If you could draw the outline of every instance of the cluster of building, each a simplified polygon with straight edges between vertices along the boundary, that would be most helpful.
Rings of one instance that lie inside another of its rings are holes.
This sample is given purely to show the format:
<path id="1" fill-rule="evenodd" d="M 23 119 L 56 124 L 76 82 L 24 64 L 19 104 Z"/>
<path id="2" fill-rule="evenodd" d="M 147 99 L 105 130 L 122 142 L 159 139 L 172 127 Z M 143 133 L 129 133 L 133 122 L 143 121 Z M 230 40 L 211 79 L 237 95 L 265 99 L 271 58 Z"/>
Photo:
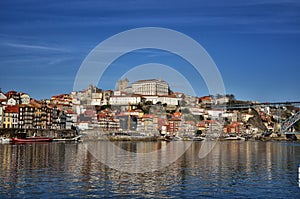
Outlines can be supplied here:
<path id="1" fill-rule="evenodd" d="M 250 109 L 243 112 L 236 110 L 225 111 L 218 109 L 212 109 L 212 105 L 228 103 L 235 98 L 231 95 L 221 96 L 207 96 L 201 97 L 189 96 L 183 93 L 172 92 L 167 82 L 159 79 L 140 80 L 130 84 L 128 79 L 118 80 L 117 87 L 115 90 L 103 90 L 91 85 L 86 89 L 81 91 L 74 91 L 69 94 L 64 94 L 52 96 L 51 99 L 39 100 L 32 99 L 27 93 L 23 93 L 12 91 L 5 93 L 0 92 L 0 128 L 7 128 L 38 129 L 65 129 L 78 128 L 82 130 L 93 129 L 100 129 L 104 132 L 115 132 L 123 133 L 128 131 L 151 135 L 160 133 L 181 134 L 191 135 L 196 131 L 206 132 L 209 128 L 217 123 L 221 119 L 225 122 L 223 128 L 224 133 L 251 133 L 256 132 L 260 129 L 252 123 L 249 125 L 249 119 L 258 115 L 266 129 L 273 130 L 277 127 L 274 123 L 274 115 L 271 114 L 269 109 L 264 108 L 255 110 Z"/>
<path id="2" fill-rule="evenodd" d="M 62 110 L 60 106 L 49 102 L 50 100 L 36 101 L 38 100 L 33 99 L 26 93 L 19 93 L 15 91 L 10 91 L 4 94 L 0 91 L 0 127 L 3 128 L 26 129 L 71 129 L 73 123 L 68 116 L 68 111 Z"/>

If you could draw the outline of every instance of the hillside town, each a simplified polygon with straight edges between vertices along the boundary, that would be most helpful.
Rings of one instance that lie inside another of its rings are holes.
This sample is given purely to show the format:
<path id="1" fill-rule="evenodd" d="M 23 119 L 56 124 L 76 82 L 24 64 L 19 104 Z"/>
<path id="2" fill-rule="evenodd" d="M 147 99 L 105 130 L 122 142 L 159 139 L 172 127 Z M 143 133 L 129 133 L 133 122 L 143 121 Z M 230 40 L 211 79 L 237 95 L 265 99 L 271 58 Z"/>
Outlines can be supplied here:
<path id="1" fill-rule="evenodd" d="M 68 94 L 61 94 L 55 95 L 48 99 L 39 100 L 31 98 L 29 93 L 10 91 L 4 93 L 0 91 L 0 131 L 4 129 L 47 129 L 57 130 L 62 129 L 72 129 L 80 131 L 87 131 L 92 130 L 110 134 L 142 135 L 147 136 L 170 135 L 184 137 L 189 137 L 197 135 L 207 135 L 214 126 L 219 126 L 223 135 L 257 135 L 266 132 L 272 132 L 274 136 L 279 136 L 282 121 L 299 112 L 299 108 L 292 106 L 276 106 L 268 105 L 251 107 L 246 105 L 256 103 L 247 101 L 238 101 L 232 94 L 228 95 L 206 96 L 197 97 L 178 92 L 173 92 L 166 81 L 159 79 L 152 79 L 136 81 L 130 84 L 129 80 L 126 78 L 118 81 L 115 90 L 103 90 L 91 84 L 87 89 L 79 91 L 73 91 Z M 299 131 L 299 122 L 290 129 L 292 131 Z M 233 108 L 238 104 L 245 104 L 245 108 Z"/>

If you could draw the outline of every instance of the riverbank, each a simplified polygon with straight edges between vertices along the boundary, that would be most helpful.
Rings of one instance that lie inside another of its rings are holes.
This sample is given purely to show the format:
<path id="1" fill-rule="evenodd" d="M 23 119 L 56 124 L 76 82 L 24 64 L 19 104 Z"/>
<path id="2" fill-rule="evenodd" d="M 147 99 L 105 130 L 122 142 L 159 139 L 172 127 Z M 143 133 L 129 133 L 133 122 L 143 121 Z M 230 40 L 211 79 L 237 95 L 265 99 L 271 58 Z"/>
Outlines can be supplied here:
<path id="1" fill-rule="evenodd" d="M 17 134 L 21 132 L 26 132 L 26 136 L 29 137 L 34 136 L 49 137 L 60 140 L 61 139 L 69 139 L 78 136 L 77 131 L 70 129 L 0 129 L 0 137 L 10 138 L 17 137 Z M 97 141 L 97 140 L 101 141 L 105 140 L 114 141 L 130 141 L 134 142 L 141 141 L 149 142 L 154 141 L 165 141 L 166 139 L 161 136 L 154 136 L 132 135 L 109 135 L 100 133 L 96 131 L 92 133 L 91 132 L 82 134 L 80 139 L 83 141 Z M 282 135 L 278 136 L 278 135 L 274 133 L 268 136 L 263 136 L 262 134 L 258 134 L 252 135 L 248 138 L 244 139 L 243 136 L 236 135 L 228 139 L 221 137 L 214 138 L 214 140 L 223 141 L 232 141 L 236 140 L 247 141 L 247 140 L 252 141 L 256 140 L 263 141 L 300 141 L 300 135 L 296 134 L 286 135 Z M 191 137 L 182 137 L 181 141 L 191 141 L 194 139 Z M 171 141 L 170 139 L 166 141 Z"/>
<path id="2" fill-rule="evenodd" d="M 117 135 L 119 136 L 96 136 L 98 137 L 92 136 L 85 136 L 81 137 L 81 140 L 84 141 L 131 141 L 135 142 L 136 141 L 159 141 L 160 139 L 160 137 L 154 136 L 124 136 L 126 135 L 121 136 Z"/>
<path id="3" fill-rule="evenodd" d="M 81 137 L 82 142 L 83 141 L 130 141 L 135 142 L 139 141 L 143 142 L 164 141 L 172 141 L 172 139 L 167 140 L 167 139 L 161 136 L 137 136 L 119 135 L 113 136 L 109 135 L 105 136 L 106 135 L 96 136 L 91 136 L 85 135 Z M 210 138 L 205 138 L 204 136 L 202 141 L 206 139 L 220 141 L 271 141 L 300 141 L 300 139 L 292 139 L 288 138 L 284 135 L 281 136 L 270 136 L 266 137 L 262 136 L 253 136 L 250 138 L 245 139 L 245 138 L 239 136 L 229 137 L 230 139 L 224 137 Z M 191 141 L 195 140 L 191 137 L 185 137 L 181 139 L 179 140 L 181 141 Z M 178 139 L 174 139 L 174 141 L 178 141 Z"/>
<path id="4" fill-rule="evenodd" d="M 0 131 L 0 137 L 4 137 L 9 138 L 17 137 L 18 133 L 26 133 L 26 137 L 31 137 L 35 135 L 36 136 L 42 137 L 61 138 L 71 138 L 77 136 L 77 132 L 75 130 L 71 129 L 33 129 L 9 128 L 1 128 Z"/>

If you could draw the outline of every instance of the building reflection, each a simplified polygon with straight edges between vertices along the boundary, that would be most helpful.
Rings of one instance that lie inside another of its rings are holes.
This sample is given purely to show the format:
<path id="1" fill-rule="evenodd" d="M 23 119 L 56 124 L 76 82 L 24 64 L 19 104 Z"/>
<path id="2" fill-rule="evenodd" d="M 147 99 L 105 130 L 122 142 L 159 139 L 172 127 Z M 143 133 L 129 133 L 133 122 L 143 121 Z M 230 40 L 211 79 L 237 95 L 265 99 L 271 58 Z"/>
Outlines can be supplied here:
<path id="1" fill-rule="evenodd" d="M 143 194 L 152 195 L 156 197 L 168 197 L 170 191 L 176 192 L 184 192 L 188 189 L 185 185 L 195 186 L 195 190 L 209 186 L 221 187 L 226 183 L 230 183 L 230 186 L 236 186 L 237 181 L 247 181 L 248 177 L 254 175 L 271 180 L 275 180 L 274 171 L 279 170 L 293 170 L 293 163 L 297 162 L 297 155 L 300 151 L 296 151 L 296 147 L 292 147 L 284 143 L 262 142 L 217 142 L 214 148 L 206 157 L 199 159 L 198 154 L 203 143 L 199 142 L 193 143 L 184 154 L 174 162 L 153 172 L 139 173 L 122 172 L 111 168 L 99 161 L 82 143 L 76 144 L 56 143 L 34 144 L 0 145 L 0 186 L 2 190 L 6 189 L 7 191 L 14 190 L 19 187 L 26 187 L 27 183 L 46 181 L 54 181 L 57 183 L 62 179 L 69 182 L 64 188 L 76 192 L 82 192 L 94 194 L 100 191 L 108 196 L 136 195 L 143 196 Z M 115 145 L 129 152 L 140 153 L 147 153 L 161 150 L 161 153 L 156 153 L 149 162 L 158 165 L 162 162 L 163 150 L 167 144 L 166 142 L 116 142 Z M 120 166 L 123 162 L 125 167 L 135 166 L 129 164 L 131 156 L 126 154 L 120 160 Z M 171 151 L 177 152 L 176 145 L 171 145 Z M 99 146 L 97 146 L 99 150 L 105 150 Z M 148 167 L 148 163 L 140 166 Z M 210 184 L 206 182 L 214 182 L 214 184 Z"/>

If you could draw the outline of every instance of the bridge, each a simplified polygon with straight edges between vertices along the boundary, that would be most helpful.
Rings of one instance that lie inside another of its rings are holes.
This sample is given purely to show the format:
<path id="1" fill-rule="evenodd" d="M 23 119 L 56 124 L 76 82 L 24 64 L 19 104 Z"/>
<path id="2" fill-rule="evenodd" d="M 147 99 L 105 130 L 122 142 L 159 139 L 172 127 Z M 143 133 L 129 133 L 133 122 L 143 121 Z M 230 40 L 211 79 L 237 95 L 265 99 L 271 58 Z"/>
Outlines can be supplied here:
<path id="1" fill-rule="evenodd" d="M 274 107 L 291 106 L 300 106 L 300 101 L 294 101 L 292 102 L 270 102 L 256 103 L 252 103 L 234 104 L 229 104 L 222 107 L 226 109 L 228 110 L 233 109 L 243 109 L 259 107 Z"/>
<path id="2" fill-rule="evenodd" d="M 247 109 L 249 108 L 264 107 L 273 107 L 277 108 L 285 106 L 296 106 L 296 107 L 300 106 L 300 101 L 294 101 L 292 102 L 270 102 L 258 103 L 254 103 L 234 104 L 231 105 L 231 104 L 223 106 L 221 105 L 217 107 L 219 107 L 226 110 Z M 290 132 L 288 131 L 294 124 L 300 120 L 300 111 L 299 111 L 284 121 L 280 122 L 280 130 L 279 134 L 291 135 L 294 134 L 300 134 L 300 132 Z M 279 117 L 281 117 L 281 112 L 280 115 Z"/>
<path id="3" fill-rule="evenodd" d="M 293 115 L 281 123 L 281 127 L 280 134 L 285 134 L 296 133 L 294 132 L 287 132 L 289 128 L 291 128 L 294 124 L 300 120 L 300 112 L 297 112 L 297 113 Z"/>

